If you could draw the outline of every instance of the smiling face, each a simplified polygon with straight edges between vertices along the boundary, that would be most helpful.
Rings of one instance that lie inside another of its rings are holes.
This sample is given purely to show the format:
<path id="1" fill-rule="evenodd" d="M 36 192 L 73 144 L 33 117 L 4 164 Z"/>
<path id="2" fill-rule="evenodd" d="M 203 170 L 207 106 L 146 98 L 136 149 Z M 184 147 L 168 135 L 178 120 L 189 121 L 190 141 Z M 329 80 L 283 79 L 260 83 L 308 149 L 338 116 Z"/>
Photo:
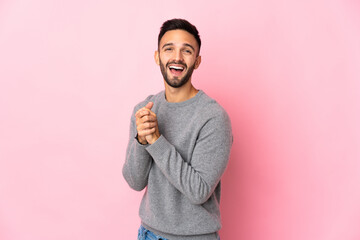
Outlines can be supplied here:
<path id="1" fill-rule="evenodd" d="M 155 52 L 155 59 L 156 63 L 160 66 L 161 71 L 165 81 L 168 85 L 174 88 L 179 88 L 188 83 L 191 78 L 194 69 L 197 69 L 200 64 L 201 60 L 201 56 L 198 56 L 199 52 L 199 48 L 196 40 L 193 35 L 183 30 L 178 29 L 176 30 L 171 30 L 165 33 L 161 39 L 159 46 L 158 51 Z"/>

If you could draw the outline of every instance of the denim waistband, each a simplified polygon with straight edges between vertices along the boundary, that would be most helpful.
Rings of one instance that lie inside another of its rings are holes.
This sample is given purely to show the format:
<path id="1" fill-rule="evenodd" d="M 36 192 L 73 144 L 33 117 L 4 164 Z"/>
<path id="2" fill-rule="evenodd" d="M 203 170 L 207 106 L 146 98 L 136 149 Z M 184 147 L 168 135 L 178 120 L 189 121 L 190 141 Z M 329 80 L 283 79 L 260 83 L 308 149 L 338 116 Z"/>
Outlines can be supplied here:
<path id="1" fill-rule="evenodd" d="M 138 231 L 138 240 L 169 240 L 167 239 L 162 237 L 155 234 L 149 230 L 145 228 L 141 225 Z"/>

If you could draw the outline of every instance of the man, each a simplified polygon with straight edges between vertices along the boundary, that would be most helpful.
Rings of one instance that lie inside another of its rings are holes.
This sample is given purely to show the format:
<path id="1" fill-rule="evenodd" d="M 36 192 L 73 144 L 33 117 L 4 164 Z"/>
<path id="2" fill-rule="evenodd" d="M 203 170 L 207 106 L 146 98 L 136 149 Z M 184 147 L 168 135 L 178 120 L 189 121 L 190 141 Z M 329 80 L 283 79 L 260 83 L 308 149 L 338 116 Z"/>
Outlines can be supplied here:
<path id="1" fill-rule="evenodd" d="M 209 97 L 201 90 L 197 90 L 192 84 L 191 78 L 194 69 L 198 68 L 201 62 L 200 50 L 201 42 L 197 28 L 184 19 L 173 19 L 167 21 L 162 25 L 158 38 L 158 48 L 155 54 L 155 61 L 160 67 L 164 80 L 165 90 L 155 95 L 151 95 L 142 102 L 135 106 L 131 119 L 130 134 L 125 163 L 123 167 L 123 175 L 131 188 L 140 191 L 147 187 L 141 203 L 139 213 L 142 222 L 137 239 L 202 240 L 214 240 L 219 239 L 218 231 L 221 227 L 219 206 L 220 196 L 220 179 L 227 165 L 232 143 L 232 136 L 230 120 L 224 109 L 214 100 Z"/>

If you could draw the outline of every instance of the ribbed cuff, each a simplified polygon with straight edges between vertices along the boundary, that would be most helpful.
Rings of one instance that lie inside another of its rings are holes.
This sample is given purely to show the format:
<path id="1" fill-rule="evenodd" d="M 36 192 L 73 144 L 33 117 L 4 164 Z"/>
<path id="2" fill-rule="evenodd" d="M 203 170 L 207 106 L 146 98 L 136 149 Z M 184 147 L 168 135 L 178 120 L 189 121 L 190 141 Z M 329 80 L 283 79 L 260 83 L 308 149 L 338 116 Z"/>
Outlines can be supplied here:
<path id="1" fill-rule="evenodd" d="M 152 156 L 154 160 L 156 159 L 160 159 L 158 158 L 164 155 L 163 154 L 171 147 L 171 145 L 163 135 L 159 135 L 161 136 L 152 144 L 146 145 L 146 149 L 151 156 Z"/>

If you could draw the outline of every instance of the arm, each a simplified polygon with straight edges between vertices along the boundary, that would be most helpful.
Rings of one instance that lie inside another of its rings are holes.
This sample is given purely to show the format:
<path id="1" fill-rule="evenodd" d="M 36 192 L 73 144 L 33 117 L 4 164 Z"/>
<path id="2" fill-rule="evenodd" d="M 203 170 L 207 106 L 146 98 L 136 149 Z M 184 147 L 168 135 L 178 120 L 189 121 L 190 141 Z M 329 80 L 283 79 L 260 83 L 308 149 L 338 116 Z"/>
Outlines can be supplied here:
<path id="1" fill-rule="evenodd" d="M 199 133 L 192 156 L 190 164 L 184 160 L 173 145 L 167 141 L 165 137 L 161 135 L 157 140 L 146 148 L 149 153 L 168 180 L 194 204 L 204 204 L 213 192 L 226 168 L 230 153 L 232 142 L 231 124 L 226 112 L 221 115 L 214 117 L 208 120 Z"/>
<path id="2" fill-rule="evenodd" d="M 122 172 L 125 179 L 131 188 L 135 190 L 140 191 L 146 187 L 148 182 L 148 177 L 151 167 L 153 161 L 151 157 L 145 149 L 146 145 L 141 145 L 135 137 L 137 136 L 137 127 L 136 125 L 135 110 L 131 118 L 129 140 L 126 153 L 126 158 L 125 162 L 123 166 Z"/>

